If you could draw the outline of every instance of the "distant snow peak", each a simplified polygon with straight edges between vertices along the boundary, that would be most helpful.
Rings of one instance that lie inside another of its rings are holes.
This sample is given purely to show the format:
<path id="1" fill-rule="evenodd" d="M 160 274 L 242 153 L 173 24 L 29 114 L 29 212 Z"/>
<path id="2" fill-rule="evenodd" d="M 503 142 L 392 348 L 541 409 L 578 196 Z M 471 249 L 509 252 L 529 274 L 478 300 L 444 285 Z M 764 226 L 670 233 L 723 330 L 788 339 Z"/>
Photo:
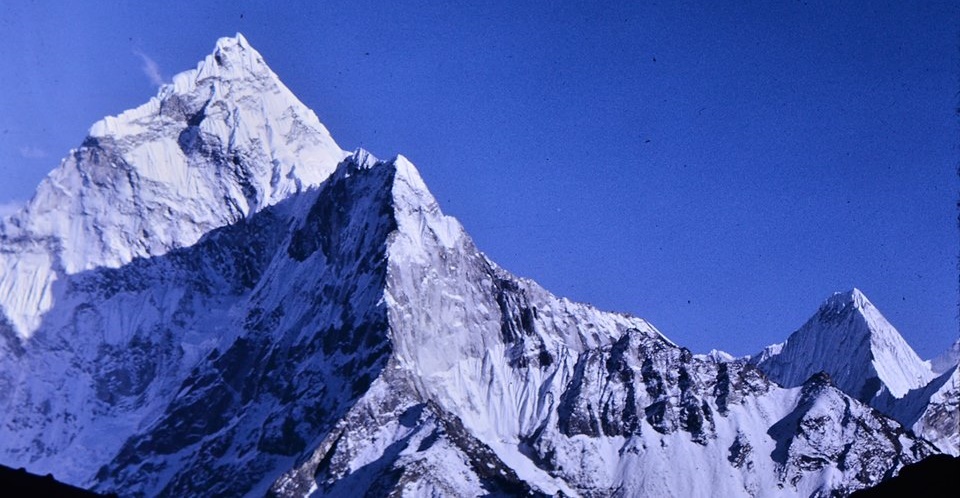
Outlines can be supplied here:
<path id="1" fill-rule="evenodd" d="M 896 330 L 857 288 L 849 292 L 837 293 L 827 299 L 812 318 L 782 344 L 769 347 L 750 360 L 771 379 L 786 387 L 805 385 L 819 375 L 821 383 L 829 376 L 836 387 L 848 395 L 877 409 L 934 443 L 940 450 L 956 455 L 960 444 L 957 433 L 957 408 L 960 395 L 955 373 L 960 341 L 941 356 L 930 361 L 922 361 Z"/>
<path id="2" fill-rule="evenodd" d="M 385 161 L 378 158 L 370 152 L 362 148 L 357 148 L 351 153 L 344 160 L 331 175 L 331 178 L 345 178 L 369 170 L 380 167 L 388 167 L 394 169 L 393 161 Z"/>
<path id="3" fill-rule="evenodd" d="M 370 152 L 362 148 L 355 149 L 351 155 L 351 163 L 355 169 L 369 169 L 379 162 L 379 159 Z"/>
<path id="4" fill-rule="evenodd" d="M 823 312 L 837 314 L 842 312 L 848 309 L 865 310 L 869 308 L 873 308 L 873 305 L 861 291 L 857 288 L 853 288 L 852 290 L 844 292 L 836 292 L 824 302 L 820 309 Z"/>
<path id="5" fill-rule="evenodd" d="M 735 361 L 738 358 L 725 351 L 716 349 L 712 349 L 706 354 L 701 354 L 695 355 L 698 359 L 715 363 L 727 363 Z"/>
<path id="6" fill-rule="evenodd" d="M 799 386 L 812 375 L 820 371 L 828 372 L 839 388 L 856 399 L 867 402 L 884 389 L 898 399 L 909 391 L 925 385 L 933 376 L 928 363 L 922 361 L 894 327 L 888 322 L 858 288 L 847 292 L 836 293 L 825 301 L 816 314 L 798 330 L 780 347 L 769 347 L 751 360 L 777 382 L 787 387 Z"/>

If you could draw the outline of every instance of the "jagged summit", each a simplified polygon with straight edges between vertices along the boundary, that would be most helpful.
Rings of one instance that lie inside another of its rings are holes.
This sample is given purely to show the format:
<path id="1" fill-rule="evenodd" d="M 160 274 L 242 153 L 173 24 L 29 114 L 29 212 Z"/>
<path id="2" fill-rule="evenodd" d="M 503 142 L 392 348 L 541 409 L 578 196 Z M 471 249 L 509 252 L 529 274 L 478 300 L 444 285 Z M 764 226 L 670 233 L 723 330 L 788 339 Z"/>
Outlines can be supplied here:
<path id="1" fill-rule="evenodd" d="M 219 39 L 213 52 L 194 68 L 175 75 L 171 84 L 163 85 L 156 96 L 140 107 L 100 120 L 91 127 L 88 138 L 41 184 L 35 197 L 24 208 L 30 215 L 16 218 L 12 226 L 45 235 L 61 235 L 57 227 L 43 226 L 35 220 L 49 210 L 51 215 L 81 214 L 90 219 L 99 215 L 93 197 L 134 197 L 162 190 L 186 204 L 208 204 L 207 209 L 225 211 L 233 218 L 247 215 L 325 179 L 348 153 L 339 148 L 315 113 L 298 100 L 265 63 L 261 55 L 240 35 Z M 85 197 L 81 212 L 65 213 L 61 202 L 45 202 L 47 197 Z"/>
<path id="2" fill-rule="evenodd" d="M 868 401 L 885 389 L 898 399 L 911 390 L 925 385 L 933 376 L 928 363 L 921 360 L 893 326 L 883 316 L 861 291 L 856 288 L 847 292 L 836 293 L 825 301 L 814 316 L 783 343 L 769 347 L 752 360 L 774 380 L 787 387 L 799 386 L 812 375 L 821 371 L 827 372 L 839 388 L 861 401 Z"/>
<path id="3" fill-rule="evenodd" d="M 232 37 L 227 36 L 219 38 L 215 44 L 216 50 L 213 55 L 216 57 L 224 54 L 220 51 L 225 51 L 229 54 L 233 50 L 237 50 L 242 51 L 259 56 L 259 54 L 256 50 L 252 48 L 245 37 L 241 32 L 238 32 Z"/>
<path id="4" fill-rule="evenodd" d="M 197 67 L 196 81 L 202 81 L 212 77 L 224 81 L 243 79 L 248 75 L 278 79 L 277 75 L 266 65 L 262 56 L 256 49 L 252 47 L 243 35 L 239 32 L 233 37 L 221 37 L 216 43 L 214 52 L 207 56 Z M 176 91 L 175 84 L 172 90 Z"/>
<path id="5" fill-rule="evenodd" d="M 641 318 L 606 312 L 561 298 L 498 267 L 479 250 L 454 217 L 445 216 L 412 163 L 401 155 L 383 162 L 364 150 L 342 152 L 313 114 L 284 87 L 242 36 L 221 39 L 212 53 L 193 70 L 181 73 L 144 106 L 103 121 L 41 185 L 35 197 L 0 236 L 0 462 L 56 474 L 67 482 L 132 496 L 519 496 L 733 496 L 842 494 L 874 483 L 931 451 L 927 444 L 840 391 L 843 361 L 858 375 L 868 366 L 889 386 L 900 386 L 875 351 L 887 350 L 882 316 L 852 293 L 848 305 L 818 315 L 768 357 L 833 358 L 826 369 L 838 387 L 813 379 L 800 388 L 780 388 L 751 364 L 721 352 L 698 356 L 671 342 Z M 950 421 L 936 409 L 926 418 Z"/>
<path id="6" fill-rule="evenodd" d="M 102 267 L 119 267 L 137 258 L 158 256 L 193 244 L 209 231 L 231 224 L 325 180 L 348 153 L 340 149 L 315 114 L 291 93 L 265 64 L 261 55 L 241 36 L 219 39 L 214 51 L 193 69 L 180 73 L 143 106 L 95 123 L 81 146 L 73 151 L 42 181 L 33 198 L 0 229 L 0 307 L 19 336 L 28 338 L 39 324 L 39 317 L 54 304 L 53 283 L 61 276 Z"/>
<path id="7" fill-rule="evenodd" d="M 361 169 L 368 169 L 375 166 L 380 162 L 378 158 L 373 155 L 373 154 L 360 146 L 351 153 L 348 169 L 350 171 L 355 171 Z"/>
<path id="8" fill-rule="evenodd" d="M 242 34 L 238 33 L 235 37 L 225 37 L 218 40 L 213 51 L 197 64 L 196 68 L 184 71 L 175 75 L 170 83 L 161 85 L 156 96 L 142 106 L 124 112 L 117 116 L 108 116 L 93 124 L 88 132 L 91 137 L 114 136 L 135 133 L 139 129 L 130 125 L 149 117 L 170 116 L 171 107 L 167 106 L 167 114 L 163 114 L 164 103 L 177 104 L 169 101 L 178 97 L 221 99 L 228 98 L 228 93 L 233 90 L 252 95 L 259 90 L 277 90 L 287 99 L 295 101 L 305 114 L 312 114 L 280 81 L 278 77 L 266 64 L 261 54 L 249 44 Z M 199 91 L 200 95 L 192 95 Z"/>

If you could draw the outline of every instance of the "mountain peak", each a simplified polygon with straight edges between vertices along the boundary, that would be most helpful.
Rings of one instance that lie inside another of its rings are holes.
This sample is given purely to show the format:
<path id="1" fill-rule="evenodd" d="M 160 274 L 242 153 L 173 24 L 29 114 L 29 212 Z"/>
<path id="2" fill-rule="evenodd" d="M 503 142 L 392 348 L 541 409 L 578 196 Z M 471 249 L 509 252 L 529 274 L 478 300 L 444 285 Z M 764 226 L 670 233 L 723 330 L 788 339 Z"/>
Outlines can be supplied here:
<path id="1" fill-rule="evenodd" d="M 218 76 L 235 77 L 244 73 L 250 73 L 257 74 L 267 72 L 272 73 L 265 63 L 260 53 L 252 47 L 241 33 L 237 33 L 234 37 L 224 37 L 217 40 L 214 51 L 198 66 L 198 79 L 214 75 Z"/>
<path id="2" fill-rule="evenodd" d="M 218 49 L 222 48 L 235 47 L 235 46 L 242 47 L 251 48 L 247 40 L 243 34 L 238 32 L 232 37 L 222 37 L 217 40 L 216 45 Z"/>
<path id="3" fill-rule="evenodd" d="M 101 267 L 119 267 L 137 258 L 157 256 L 195 243 L 207 232 L 236 222 L 326 180 L 348 153 L 341 150 L 314 112 L 302 103 L 279 79 L 239 32 L 235 37 L 221 38 L 210 54 L 193 69 L 179 73 L 146 103 L 116 116 L 107 116 L 90 127 L 89 136 L 41 183 L 31 201 L 4 227 L 2 235 L 30 247 L 31 257 L 21 248 L 0 254 L 0 277 L 0 305 L 20 336 L 28 337 L 39 324 L 39 316 L 53 305 L 52 283 L 60 276 Z"/>
<path id="4" fill-rule="evenodd" d="M 874 306 L 863 293 L 858 288 L 854 288 L 845 292 L 836 292 L 822 304 L 820 310 L 829 313 L 839 313 L 848 308 L 861 310 L 862 311 Z"/>
<path id="5" fill-rule="evenodd" d="M 847 380 L 837 364 L 860 376 L 864 366 L 901 364 L 877 355 L 870 337 L 899 337 L 873 332 L 882 318 L 874 309 L 813 318 L 782 350 L 804 361 L 833 361 L 799 391 L 776 387 L 750 365 L 717 350 L 701 358 L 669 341 L 646 321 L 556 297 L 532 281 L 515 277 L 485 257 L 454 217 L 444 215 L 413 163 L 400 155 L 383 162 L 361 148 L 349 155 L 337 147 L 313 113 L 293 96 L 240 35 L 222 39 L 196 69 L 182 73 L 145 105 L 106 121 L 47 178 L 15 221 L 16 233 L 0 235 L 0 460 L 112 492 L 141 495 L 457 495 L 753 495 L 771 491 L 787 495 L 840 494 L 875 482 L 928 452 L 924 443 L 851 400 L 829 380 Z M 902 385 L 878 366 L 867 375 Z M 867 305 L 853 293 L 840 310 Z"/>
<path id="6" fill-rule="evenodd" d="M 290 106 L 314 125 L 322 127 L 313 112 L 300 102 L 284 85 L 266 63 L 260 53 L 252 47 L 242 34 L 238 33 L 233 37 L 219 38 L 211 52 L 192 69 L 178 73 L 172 78 L 172 82 L 161 86 L 156 96 L 143 105 L 126 111 L 117 116 L 108 116 L 95 123 L 89 130 L 89 137 L 119 137 L 140 134 L 144 128 L 163 124 L 171 118 L 183 118 L 184 110 L 194 110 L 199 107 L 206 108 L 217 102 L 236 102 L 246 97 L 257 101 L 268 100 L 262 97 L 273 97 L 278 111 Z"/>
<path id="7" fill-rule="evenodd" d="M 822 304 L 815 315 L 778 347 L 769 347 L 753 361 L 772 379 L 786 387 L 799 386 L 813 374 L 823 371 L 831 376 L 839 389 L 862 401 L 869 401 L 884 388 L 898 399 L 909 391 L 925 384 L 932 376 L 929 365 L 921 360 L 899 333 L 858 288 L 848 291 L 835 293 Z"/>
<path id="8" fill-rule="evenodd" d="M 362 148 L 356 148 L 350 157 L 350 164 L 354 166 L 357 169 L 369 169 L 381 161 L 370 152 Z"/>

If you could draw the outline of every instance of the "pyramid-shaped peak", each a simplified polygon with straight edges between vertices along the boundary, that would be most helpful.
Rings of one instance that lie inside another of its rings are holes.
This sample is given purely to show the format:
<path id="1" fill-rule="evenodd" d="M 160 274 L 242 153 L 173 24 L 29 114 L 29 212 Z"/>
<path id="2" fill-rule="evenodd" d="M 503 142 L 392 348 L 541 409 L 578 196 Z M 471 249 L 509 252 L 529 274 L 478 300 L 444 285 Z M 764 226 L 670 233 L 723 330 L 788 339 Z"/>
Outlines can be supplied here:
<path id="1" fill-rule="evenodd" d="M 839 313 L 847 309 L 855 309 L 863 311 L 874 306 L 859 288 L 854 288 L 848 291 L 835 293 L 823 303 L 820 309 L 824 312 L 833 313 Z"/>
<path id="2" fill-rule="evenodd" d="M 379 159 L 370 152 L 362 147 L 357 147 L 352 154 L 352 156 L 358 164 L 365 168 L 369 168 L 373 165 L 380 161 Z"/>
<path id="3" fill-rule="evenodd" d="M 791 387 L 800 385 L 812 375 L 821 371 L 829 373 L 838 388 L 861 401 L 868 401 L 883 387 L 898 399 L 912 389 L 919 388 L 933 377 L 929 365 L 921 360 L 899 333 L 858 288 L 848 291 L 835 293 L 823 303 L 816 314 L 782 344 L 768 349 L 755 357 L 758 365 L 770 378 L 784 386 Z"/>
<path id="4" fill-rule="evenodd" d="M 234 36 L 220 38 L 211 52 L 192 69 L 178 73 L 172 78 L 172 82 L 161 86 L 156 96 L 145 104 L 115 116 L 109 116 L 95 123 L 89 130 L 90 137 L 139 135 L 146 128 L 162 124 L 163 118 L 172 116 L 186 120 L 186 114 L 196 114 L 200 109 L 216 107 L 215 102 L 226 102 L 222 112 L 229 114 L 243 101 L 251 109 L 277 118 L 292 111 L 311 128 L 322 129 L 322 134 L 329 135 L 312 111 L 296 98 L 268 66 L 259 52 L 253 48 L 242 34 L 238 33 Z M 249 116 L 240 116 L 249 121 Z M 263 119 L 253 119 L 257 123 Z"/>
<path id="5" fill-rule="evenodd" d="M 160 98 L 173 94 L 186 94 L 192 92 L 195 88 L 208 89 L 214 81 L 229 87 L 240 85 L 256 91 L 271 91 L 271 87 L 283 86 L 276 74 L 269 68 L 261 54 L 253 48 L 242 34 L 238 33 L 234 36 L 220 38 L 216 43 L 213 51 L 202 60 L 194 70 L 186 71 L 175 76 L 172 85 L 166 85 L 160 92 Z"/>
<path id="6" fill-rule="evenodd" d="M 0 307 L 19 335 L 26 338 L 40 325 L 40 318 L 52 303 L 52 285 L 59 273 L 72 274 L 100 267 L 118 268 L 137 258 L 161 256 L 173 249 L 192 246 L 208 232 L 229 225 L 325 181 L 348 154 L 341 150 L 314 112 L 304 105 L 280 80 L 241 34 L 218 40 L 214 49 L 196 67 L 179 73 L 143 105 L 95 122 L 81 144 L 40 184 L 35 195 L 5 230 L 8 236 L 31 240 L 54 240 L 32 267 L 20 263 L 15 272 L 5 269 L 0 256 L 0 290 Z M 18 287 L 4 287 L 3 283 L 15 280 Z"/>

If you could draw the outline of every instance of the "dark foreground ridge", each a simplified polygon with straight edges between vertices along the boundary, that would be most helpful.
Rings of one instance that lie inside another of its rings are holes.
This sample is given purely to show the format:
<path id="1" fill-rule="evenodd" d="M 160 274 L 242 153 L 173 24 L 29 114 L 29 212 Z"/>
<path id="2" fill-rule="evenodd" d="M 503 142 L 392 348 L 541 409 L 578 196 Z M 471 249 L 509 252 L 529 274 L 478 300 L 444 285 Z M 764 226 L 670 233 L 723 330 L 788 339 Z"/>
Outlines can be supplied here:
<path id="1" fill-rule="evenodd" d="M 40 476 L 29 473 L 24 469 L 15 469 L 0 465 L 0 487 L 3 491 L 4 496 L 16 497 L 41 496 L 67 498 L 95 498 L 105 496 L 117 497 L 115 495 L 102 495 L 62 483 L 54 479 L 52 475 Z"/>
<path id="2" fill-rule="evenodd" d="M 960 457 L 953 457 L 942 454 L 938 454 L 929 457 L 917 463 L 905 466 L 896 477 L 885 481 L 872 488 L 864 489 L 853 493 L 850 498 L 872 498 L 914 496 L 937 497 L 956 496 L 958 479 L 960 475 Z"/>

